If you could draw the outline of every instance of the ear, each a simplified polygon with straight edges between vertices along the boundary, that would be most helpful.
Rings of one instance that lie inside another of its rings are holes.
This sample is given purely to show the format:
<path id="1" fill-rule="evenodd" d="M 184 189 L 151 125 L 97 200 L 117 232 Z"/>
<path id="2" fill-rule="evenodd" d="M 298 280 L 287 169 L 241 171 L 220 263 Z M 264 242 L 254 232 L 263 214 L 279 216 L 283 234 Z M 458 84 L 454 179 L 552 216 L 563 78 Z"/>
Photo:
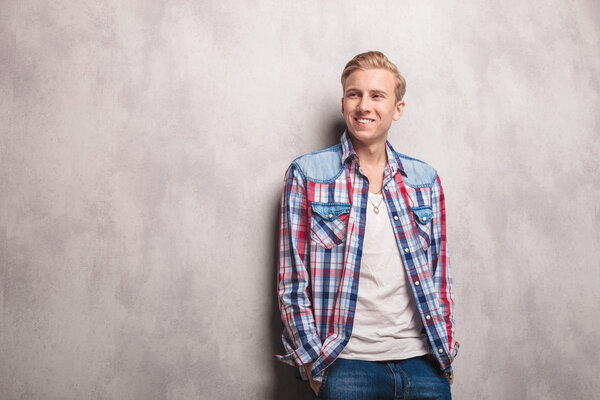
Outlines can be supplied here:
<path id="1" fill-rule="evenodd" d="M 403 113 L 405 102 L 403 101 L 399 101 L 396 105 L 393 117 L 394 122 L 395 121 L 399 120 Z"/>

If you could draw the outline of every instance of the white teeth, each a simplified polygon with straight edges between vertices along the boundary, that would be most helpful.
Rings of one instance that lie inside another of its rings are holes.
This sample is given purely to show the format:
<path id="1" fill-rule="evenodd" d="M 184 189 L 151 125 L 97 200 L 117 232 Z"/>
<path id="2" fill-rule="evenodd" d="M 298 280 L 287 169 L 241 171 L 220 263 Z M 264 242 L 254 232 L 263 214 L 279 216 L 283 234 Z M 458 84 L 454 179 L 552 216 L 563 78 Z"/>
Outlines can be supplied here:
<path id="1" fill-rule="evenodd" d="M 363 123 L 369 123 L 372 121 L 368 119 L 357 119 L 358 122 Z"/>

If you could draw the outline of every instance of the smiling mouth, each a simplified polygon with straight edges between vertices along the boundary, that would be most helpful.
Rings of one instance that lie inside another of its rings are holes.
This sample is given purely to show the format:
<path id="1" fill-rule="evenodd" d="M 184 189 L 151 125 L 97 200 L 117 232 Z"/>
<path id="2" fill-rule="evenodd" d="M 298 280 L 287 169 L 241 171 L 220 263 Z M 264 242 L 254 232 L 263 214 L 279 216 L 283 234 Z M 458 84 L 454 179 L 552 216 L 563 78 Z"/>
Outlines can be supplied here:
<path id="1" fill-rule="evenodd" d="M 355 120 L 361 124 L 368 124 L 374 121 L 374 120 L 363 118 L 354 118 Z"/>

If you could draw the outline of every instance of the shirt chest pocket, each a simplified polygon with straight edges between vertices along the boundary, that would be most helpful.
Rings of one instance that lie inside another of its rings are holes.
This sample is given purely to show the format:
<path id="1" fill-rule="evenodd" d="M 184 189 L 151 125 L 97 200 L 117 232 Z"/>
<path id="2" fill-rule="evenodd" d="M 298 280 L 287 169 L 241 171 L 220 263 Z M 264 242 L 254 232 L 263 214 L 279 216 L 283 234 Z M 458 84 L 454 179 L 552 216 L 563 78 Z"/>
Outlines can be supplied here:
<path id="1" fill-rule="evenodd" d="M 311 240 L 321 246 L 330 249 L 344 242 L 346 237 L 348 221 L 348 216 L 351 206 L 349 203 L 320 203 L 316 202 L 311 205 L 312 209 L 311 222 Z"/>
<path id="2" fill-rule="evenodd" d="M 431 206 L 420 206 L 411 208 L 416 227 L 417 233 L 419 237 L 423 250 L 427 250 L 430 244 L 431 240 L 432 219 L 433 215 Z"/>

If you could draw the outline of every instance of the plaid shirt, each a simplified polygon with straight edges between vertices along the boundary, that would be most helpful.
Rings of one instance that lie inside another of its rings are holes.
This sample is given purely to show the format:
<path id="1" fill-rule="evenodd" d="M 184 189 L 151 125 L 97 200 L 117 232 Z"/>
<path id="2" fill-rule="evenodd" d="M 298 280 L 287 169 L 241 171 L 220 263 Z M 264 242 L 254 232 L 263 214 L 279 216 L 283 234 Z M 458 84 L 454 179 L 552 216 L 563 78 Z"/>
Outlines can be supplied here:
<path id="1" fill-rule="evenodd" d="M 359 160 L 345 131 L 340 144 L 321 151 L 302 156 L 293 161 L 286 173 L 280 211 L 278 286 L 279 305 L 283 325 L 282 340 L 287 354 L 274 356 L 279 360 L 299 367 L 314 360 L 311 373 L 316 381 L 320 381 L 324 370 L 336 360 L 351 336 L 356 306 L 363 241 L 365 230 L 369 183 L 359 166 Z M 398 153 L 386 142 L 388 164 L 384 170 L 383 192 L 403 262 L 429 342 L 431 354 L 435 356 L 443 370 L 451 372 L 450 365 L 456 354 L 459 345 L 454 338 L 454 301 L 451 272 L 447 249 L 444 196 L 440 180 L 435 170 L 425 163 Z M 299 368 L 302 379 L 307 378 L 304 368 Z"/>

